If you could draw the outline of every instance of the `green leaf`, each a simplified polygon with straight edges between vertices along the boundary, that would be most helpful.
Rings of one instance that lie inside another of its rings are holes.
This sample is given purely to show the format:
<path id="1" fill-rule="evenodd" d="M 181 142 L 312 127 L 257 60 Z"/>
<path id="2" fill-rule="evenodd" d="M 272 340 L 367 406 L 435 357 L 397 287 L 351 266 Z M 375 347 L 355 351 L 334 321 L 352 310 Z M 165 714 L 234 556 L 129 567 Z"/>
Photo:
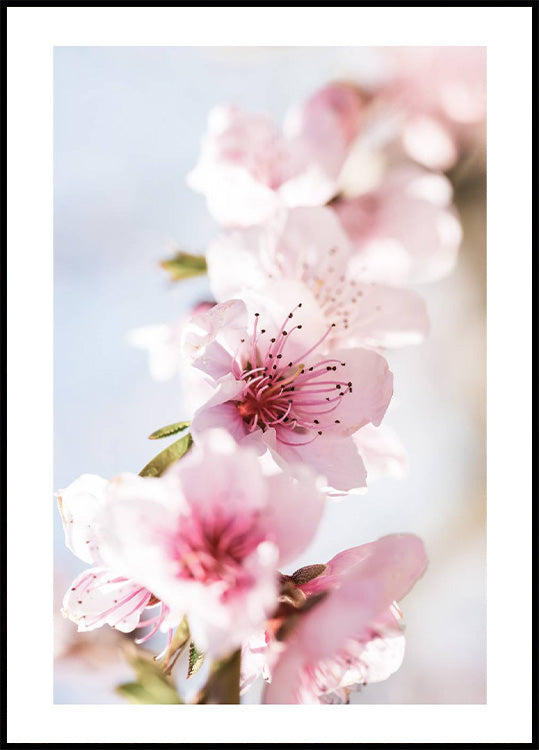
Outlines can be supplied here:
<path id="1" fill-rule="evenodd" d="M 193 642 L 191 642 L 189 648 L 189 658 L 187 678 L 188 679 L 198 672 L 204 661 L 205 656 L 204 653 L 198 650 Z"/>
<path id="2" fill-rule="evenodd" d="M 170 678 L 162 670 L 160 666 L 149 653 L 136 649 L 126 650 L 126 656 L 136 675 L 136 680 L 116 686 L 116 692 L 131 702 L 139 704 L 179 704 L 183 703 Z"/>
<path id="3" fill-rule="evenodd" d="M 198 697 L 197 703 L 202 704 L 239 704 L 239 692 L 241 652 L 238 650 L 228 657 L 216 663 L 213 667 L 209 678 L 205 686 L 200 693 Z"/>
<path id="4" fill-rule="evenodd" d="M 160 477 L 168 467 L 184 456 L 191 446 L 193 442 L 191 435 L 189 433 L 171 444 L 151 460 L 138 474 L 143 477 Z"/>
<path id="5" fill-rule="evenodd" d="M 116 692 L 131 702 L 137 704 L 182 704 L 183 702 L 174 687 L 170 686 L 162 681 L 152 678 L 143 682 L 139 681 L 122 684 L 116 687 Z"/>
<path id="6" fill-rule="evenodd" d="M 192 254 L 181 251 L 171 258 L 161 261 L 161 265 L 169 274 L 172 280 L 176 281 L 204 274 L 207 270 L 207 264 L 204 256 Z"/>
<path id="7" fill-rule="evenodd" d="M 186 617 L 184 617 L 177 628 L 173 636 L 171 643 L 164 653 L 156 662 L 161 665 L 166 674 L 170 674 L 176 662 L 189 643 L 190 633 Z"/>
<path id="8" fill-rule="evenodd" d="M 178 422 L 167 425 L 153 432 L 149 435 L 149 439 L 153 440 L 165 438 L 183 431 L 189 427 L 190 423 L 188 420 L 183 422 Z"/>

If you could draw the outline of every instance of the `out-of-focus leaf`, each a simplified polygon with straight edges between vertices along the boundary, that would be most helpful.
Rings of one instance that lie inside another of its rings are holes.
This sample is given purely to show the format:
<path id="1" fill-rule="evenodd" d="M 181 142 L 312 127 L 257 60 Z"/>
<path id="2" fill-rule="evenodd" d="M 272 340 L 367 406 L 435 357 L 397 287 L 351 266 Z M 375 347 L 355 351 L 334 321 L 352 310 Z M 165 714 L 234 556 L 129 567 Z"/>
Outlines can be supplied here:
<path id="1" fill-rule="evenodd" d="M 239 689 L 241 652 L 238 650 L 228 657 L 216 663 L 213 667 L 207 682 L 205 686 L 199 694 L 197 703 L 202 704 L 239 704 Z"/>
<path id="2" fill-rule="evenodd" d="M 189 643 L 190 633 L 186 617 L 184 617 L 177 628 L 170 644 L 166 651 L 156 661 L 162 668 L 166 674 L 170 674 L 177 660 L 183 652 Z"/>
<path id="3" fill-rule="evenodd" d="M 126 656 L 136 675 L 136 680 L 117 686 L 116 692 L 131 702 L 141 704 L 179 704 L 183 703 L 170 678 L 162 670 L 161 666 L 157 664 L 151 655 L 141 650 L 126 650 Z"/>
<path id="4" fill-rule="evenodd" d="M 207 270 L 207 264 L 204 256 L 192 254 L 183 251 L 179 251 L 172 258 L 161 261 L 161 265 L 169 274 L 172 280 L 176 281 L 204 274 Z"/>
<path id="5" fill-rule="evenodd" d="M 191 446 L 193 442 L 191 435 L 189 433 L 186 435 L 174 442 L 154 457 L 138 474 L 143 477 L 160 477 L 168 467 L 184 456 Z"/>
<path id="6" fill-rule="evenodd" d="M 183 421 L 170 424 L 156 430 L 149 435 L 149 439 L 153 440 L 168 437 L 183 431 L 189 427 L 190 423 L 189 421 Z"/>
<path id="7" fill-rule="evenodd" d="M 149 678 L 145 682 L 139 681 L 122 684 L 116 687 L 116 692 L 124 697 L 132 703 L 139 704 L 181 704 L 183 702 L 174 687 L 156 678 Z"/>
<path id="8" fill-rule="evenodd" d="M 193 642 L 191 642 L 189 648 L 189 658 L 187 678 L 188 679 L 198 672 L 204 661 L 205 656 L 204 653 L 198 650 Z"/>

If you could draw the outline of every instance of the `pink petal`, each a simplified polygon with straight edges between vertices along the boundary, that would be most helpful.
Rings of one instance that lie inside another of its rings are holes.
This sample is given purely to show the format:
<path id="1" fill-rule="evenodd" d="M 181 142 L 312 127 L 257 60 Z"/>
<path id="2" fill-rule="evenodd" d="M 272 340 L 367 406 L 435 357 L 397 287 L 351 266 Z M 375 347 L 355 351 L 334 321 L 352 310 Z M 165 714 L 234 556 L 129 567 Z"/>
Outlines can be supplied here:
<path id="1" fill-rule="evenodd" d="M 393 375 L 389 369 L 386 360 L 376 352 L 365 349 L 338 349 L 331 355 L 344 364 L 335 374 L 345 383 L 351 383 L 351 389 L 344 393 L 337 408 L 324 419 L 320 418 L 320 427 L 322 431 L 327 428 L 337 431 L 345 435 L 350 435 L 371 421 L 377 427 L 384 416 L 393 394 Z M 342 387 L 335 393 L 344 392 L 346 388 Z"/>
<path id="2" fill-rule="evenodd" d="M 401 634 L 397 635 L 393 634 L 388 636 L 374 638 L 366 643 L 361 654 L 361 658 L 357 675 L 348 675 L 348 684 L 359 683 L 373 683 L 383 681 L 396 672 L 403 663 L 405 648 L 405 637 Z"/>
<path id="3" fill-rule="evenodd" d="M 315 481 L 315 475 L 304 466 L 298 466 L 293 473 L 275 475 L 268 478 L 269 492 L 269 508 L 271 512 L 265 525 L 270 538 L 274 538 L 279 549 L 279 565 L 285 565 L 299 555 L 313 539 L 319 525 L 324 507 L 324 498 L 317 488 Z"/>
<path id="4" fill-rule="evenodd" d="M 64 529 L 66 546 L 78 557 L 82 560 L 89 563 L 101 563 L 100 547 L 101 541 L 99 514 L 104 503 L 107 480 L 96 475 L 84 474 L 74 481 L 65 489 L 59 490 L 56 494 Z"/>
<path id="5" fill-rule="evenodd" d="M 306 660 L 302 651 L 298 648 L 292 648 L 289 646 L 273 668 L 271 683 L 266 687 L 263 700 L 263 704 L 295 704 L 300 702 L 298 694 L 301 683 L 302 672 L 305 666 Z M 310 703 L 319 703 L 314 695 Z"/>
<path id="6" fill-rule="evenodd" d="M 404 550 L 410 559 L 410 568 L 414 571 L 414 558 L 417 568 L 420 572 L 413 572 L 411 578 L 412 583 L 420 576 L 426 563 L 423 543 L 419 538 L 409 534 L 396 534 L 383 537 L 377 541 L 350 548 L 339 553 L 326 563 L 326 568 L 322 574 L 300 587 L 307 596 L 332 589 L 339 588 L 347 579 L 347 575 L 352 581 L 355 576 L 360 578 L 368 565 L 377 564 L 383 555 L 390 561 L 392 556 L 396 562 L 398 555 L 398 550 Z M 397 600 L 401 598 L 395 595 L 392 600 Z M 388 565 L 384 561 L 382 565 Z"/>
<path id="7" fill-rule="evenodd" d="M 212 397 L 195 412 L 191 424 L 191 431 L 196 441 L 200 439 L 200 435 L 206 430 L 213 428 L 222 428 L 232 435 L 237 442 L 242 441 L 248 434 L 247 426 L 238 411 L 235 399 L 242 393 L 242 383 L 230 377 L 221 381 Z"/>
<path id="8" fill-rule="evenodd" d="M 222 430 L 212 429 L 201 433 L 196 442 L 196 449 L 180 462 L 172 466 L 167 473 L 167 477 L 177 477 L 189 506 L 198 514 L 206 512 L 215 513 L 220 509 L 228 514 L 241 514 L 268 506 L 270 489 L 267 480 L 263 477 L 256 452 L 247 448 L 240 449 L 230 435 Z"/>
<path id="9" fill-rule="evenodd" d="M 205 372 L 215 379 L 230 373 L 235 352 L 241 344 L 241 338 L 245 336 L 245 329 L 247 321 L 247 315 L 245 304 L 239 300 L 229 300 L 223 303 L 215 305 L 208 310 L 193 315 L 185 325 L 182 340 L 182 347 L 184 356 L 190 359 L 193 365 Z"/>
<path id="10" fill-rule="evenodd" d="M 351 438 L 328 435 L 317 436 L 314 440 L 306 445 L 295 447 L 271 440 L 269 430 L 263 434 L 275 460 L 283 467 L 304 463 L 311 467 L 317 474 L 325 478 L 327 486 L 341 492 L 345 492 L 366 487 L 366 471 L 362 460 Z"/>
<path id="11" fill-rule="evenodd" d="M 225 226 L 247 226 L 260 224 L 269 219 L 281 204 L 278 196 L 274 190 L 258 181 L 244 169 L 238 166 L 222 164 L 215 168 L 210 185 L 206 190 L 208 210 L 217 222 Z"/>
<path id="12" fill-rule="evenodd" d="M 316 165 L 320 171 L 320 176 L 325 175 L 335 181 L 341 170 L 347 155 L 350 144 L 358 133 L 361 119 L 361 103 L 356 91 L 351 87 L 339 84 L 333 84 L 317 92 L 304 104 L 288 113 L 285 123 L 285 132 L 288 137 L 294 174 L 301 174 Z M 320 200 L 320 204 L 327 202 L 336 191 L 336 183 L 330 192 L 330 180 L 325 201 Z M 303 202 L 294 205 L 315 205 L 314 201 L 307 203 L 308 190 L 303 190 Z M 320 185 L 322 181 L 320 178 L 312 185 Z"/>
<path id="13" fill-rule="evenodd" d="M 299 586 L 307 596 L 317 594 L 338 588 L 341 584 L 344 577 L 349 571 L 363 562 L 372 554 L 378 542 L 374 542 L 347 549 L 339 553 L 326 563 L 326 568 L 319 576 Z"/>
<path id="14" fill-rule="evenodd" d="M 151 597 L 150 592 L 133 581 L 102 568 L 92 568 L 82 572 L 74 581 L 64 597 L 63 604 L 64 615 L 78 624 L 78 631 L 89 631 L 107 624 L 123 632 L 131 632 L 136 626 Z"/>
<path id="15" fill-rule="evenodd" d="M 305 104 L 303 108 L 303 119 L 311 121 L 315 123 L 325 119 L 328 123 L 328 127 L 338 128 L 348 146 L 358 135 L 361 124 L 363 112 L 362 101 L 358 90 L 350 84 L 336 82 L 326 86 L 315 93 Z"/>
<path id="16" fill-rule="evenodd" d="M 420 343 L 428 333 L 429 321 L 424 301 L 420 296 L 409 290 L 377 284 L 357 284 L 354 288 L 354 297 L 357 301 L 348 305 L 350 314 L 348 328 L 337 332 L 335 338 L 347 346 L 364 346 L 378 348 L 395 348 Z"/>
<path id="17" fill-rule="evenodd" d="M 338 272 L 344 272 L 347 260 L 352 250 L 349 240 L 334 212 L 330 208 L 319 206 L 317 207 L 298 207 L 282 213 L 266 226 L 263 246 L 259 252 L 264 260 L 271 256 L 272 262 L 267 269 L 275 276 L 280 275 L 284 278 L 297 278 L 305 281 L 311 276 L 325 277 L 328 264 L 334 266 Z"/>
<path id="18" fill-rule="evenodd" d="M 113 569 L 120 570 L 128 577 L 139 582 L 161 599 L 166 599 L 166 593 L 159 586 L 161 578 L 170 569 L 161 548 L 165 542 L 170 529 L 174 527 L 177 517 L 185 507 L 185 502 L 175 477 L 148 478 L 130 474 L 124 474 L 112 480 L 109 484 L 107 495 L 107 503 L 102 512 L 104 543 L 108 566 Z"/>
<path id="19" fill-rule="evenodd" d="M 326 168 L 316 163 L 313 155 L 304 144 L 300 143 L 291 144 L 290 148 L 296 157 L 292 165 L 293 170 L 297 173 L 282 184 L 278 191 L 279 198 L 284 206 L 292 207 L 299 206 L 321 206 L 329 202 L 337 192 L 337 182 L 336 177 L 343 162 L 343 152 L 340 151 L 329 157 L 330 164 Z"/>
<path id="20" fill-rule="evenodd" d="M 365 426 L 353 434 L 352 438 L 366 466 L 369 483 L 383 476 L 391 476 L 401 480 L 406 476 L 408 469 L 406 452 L 402 443 L 394 431 L 383 422 L 380 426 L 375 427 L 371 424 Z"/>
<path id="21" fill-rule="evenodd" d="M 239 295 L 244 288 L 256 289 L 261 287 L 269 280 L 261 256 L 262 243 L 267 233 L 261 227 L 251 227 L 244 229 L 234 230 L 220 236 L 212 242 L 208 248 L 206 256 L 210 285 L 215 298 L 219 301 L 224 301 Z"/>
<path id="22" fill-rule="evenodd" d="M 241 659 L 240 694 L 245 693 L 255 682 L 262 675 L 267 675 L 267 661 L 269 650 L 266 641 L 264 628 L 253 634 L 242 646 Z"/>

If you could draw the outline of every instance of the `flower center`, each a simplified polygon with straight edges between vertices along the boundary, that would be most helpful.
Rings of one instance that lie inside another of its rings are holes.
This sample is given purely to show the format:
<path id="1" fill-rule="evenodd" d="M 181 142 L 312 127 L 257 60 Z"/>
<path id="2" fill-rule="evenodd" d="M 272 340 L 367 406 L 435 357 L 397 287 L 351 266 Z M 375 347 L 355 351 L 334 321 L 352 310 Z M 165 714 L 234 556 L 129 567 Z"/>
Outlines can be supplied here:
<path id="1" fill-rule="evenodd" d="M 291 360 L 286 357 L 286 346 L 292 334 L 302 329 L 302 324 L 289 324 L 296 312 L 302 306 L 300 302 L 287 316 L 277 335 L 269 339 L 268 345 L 264 346 L 263 337 L 265 329 L 258 330 L 259 314 L 255 313 L 255 324 L 248 358 L 245 366 L 239 365 L 239 379 L 245 383 L 241 399 L 236 402 L 238 411 L 251 432 L 258 427 L 263 431 L 270 427 L 275 428 L 278 441 L 292 445 L 305 445 L 323 433 L 322 429 L 339 423 L 339 419 L 333 419 L 328 416 L 339 407 L 341 398 L 352 391 L 352 383 L 341 379 L 335 373 L 347 364 L 335 359 L 325 358 L 309 366 L 305 365 L 336 325 L 331 323 L 322 338 L 300 356 Z M 307 442 L 297 442 L 297 436 L 307 436 Z"/>
<path id="2" fill-rule="evenodd" d="M 180 525 L 173 538 L 173 555 L 177 562 L 177 574 L 179 578 L 193 580 L 208 585 L 218 581 L 224 583 L 227 591 L 251 584 L 251 577 L 244 568 L 243 562 L 257 547 L 265 539 L 258 528 L 258 518 L 255 513 L 245 516 L 227 517 L 216 507 L 207 517 L 194 515 L 182 517 Z"/>

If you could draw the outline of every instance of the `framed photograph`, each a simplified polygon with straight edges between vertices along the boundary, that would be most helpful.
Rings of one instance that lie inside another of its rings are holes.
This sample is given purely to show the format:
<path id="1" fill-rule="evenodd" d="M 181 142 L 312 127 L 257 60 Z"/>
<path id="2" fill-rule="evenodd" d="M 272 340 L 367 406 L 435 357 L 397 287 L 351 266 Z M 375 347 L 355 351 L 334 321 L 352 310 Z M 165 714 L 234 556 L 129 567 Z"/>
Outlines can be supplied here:
<path id="1" fill-rule="evenodd" d="M 531 742 L 531 134 L 531 4 L 510 7 L 348 8 L 7 7 L 3 12 L 7 32 L 8 304 L 8 647 L 8 743 L 59 743 L 410 743 Z M 37 721 L 24 719 L 31 700 Z"/>

